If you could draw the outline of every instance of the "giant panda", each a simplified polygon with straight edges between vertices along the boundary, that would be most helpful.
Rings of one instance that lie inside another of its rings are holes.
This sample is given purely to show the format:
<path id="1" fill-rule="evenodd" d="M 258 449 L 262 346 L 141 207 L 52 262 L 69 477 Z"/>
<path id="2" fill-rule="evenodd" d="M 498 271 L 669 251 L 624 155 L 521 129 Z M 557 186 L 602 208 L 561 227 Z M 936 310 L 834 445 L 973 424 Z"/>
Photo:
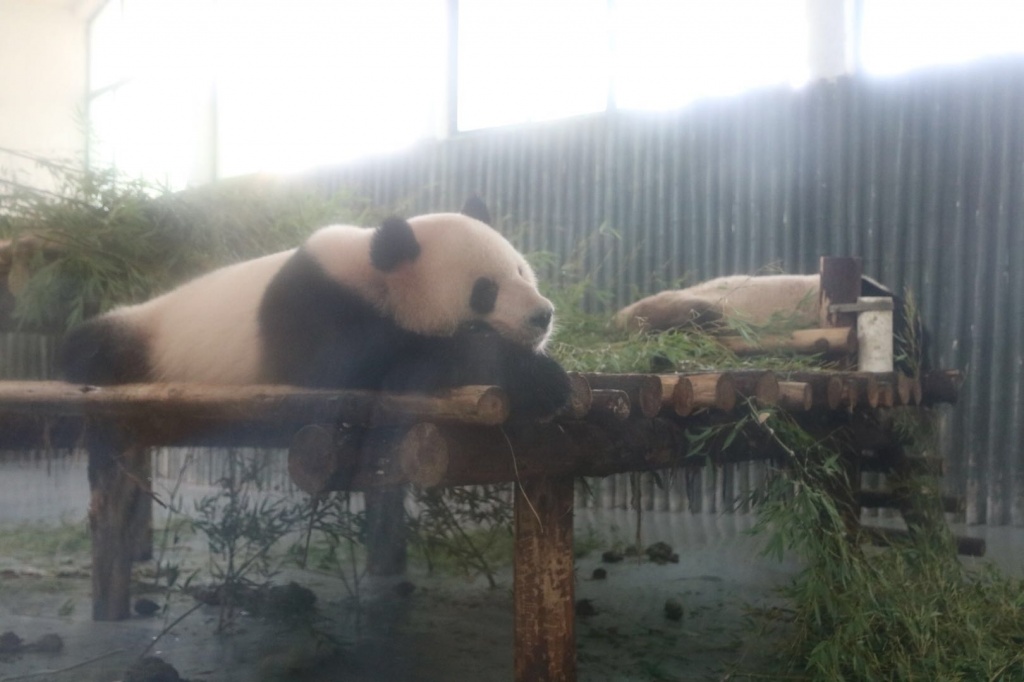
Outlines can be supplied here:
<path id="1" fill-rule="evenodd" d="M 300 247 L 220 268 L 144 303 L 114 309 L 69 331 L 60 352 L 60 364 L 67 381 L 104 385 L 137 382 L 193 382 L 217 384 L 281 383 L 309 387 L 429 392 L 462 385 L 495 384 L 507 390 L 513 416 L 533 418 L 551 415 L 569 400 L 569 379 L 558 363 L 542 352 L 553 326 L 553 304 L 538 291 L 535 273 L 521 254 L 487 223 L 486 209 L 478 199 L 467 203 L 464 213 L 427 214 L 407 219 L 390 218 L 374 229 L 337 224 L 317 230 Z"/>
<path id="2" fill-rule="evenodd" d="M 761 327 L 772 324 L 794 328 L 811 328 L 819 325 L 819 275 L 732 275 L 715 278 L 683 289 L 667 290 L 644 298 L 622 308 L 613 316 L 613 325 L 620 330 L 657 332 L 680 328 L 698 327 L 714 331 L 737 324 Z M 896 335 L 896 352 L 906 370 L 911 366 L 919 369 L 926 360 L 924 348 L 926 333 L 918 319 L 910 320 L 919 347 L 909 348 L 906 317 L 903 301 L 884 285 L 868 276 L 861 276 L 861 295 L 891 297 L 894 301 L 893 329 Z M 907 359 L 912 352 L 918 357 Z"/>

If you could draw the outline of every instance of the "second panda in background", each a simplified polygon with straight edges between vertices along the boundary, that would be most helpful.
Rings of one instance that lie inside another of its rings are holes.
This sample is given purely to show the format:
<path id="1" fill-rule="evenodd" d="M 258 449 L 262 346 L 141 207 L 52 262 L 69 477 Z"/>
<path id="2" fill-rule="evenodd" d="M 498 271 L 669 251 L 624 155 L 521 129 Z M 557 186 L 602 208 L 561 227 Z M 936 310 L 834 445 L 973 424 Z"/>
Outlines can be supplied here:
<path id="1" fill-rule="evenodd" d="M 223 384 L 282 383 L 311 387 L 427 392 L 469 384 L 496 384 L 508 392 L 513 416 L 528 418 L 547 417 L 567 403 L 571 388 L 565 371 L 543 351 L 553 326 L 553 305 L 538 292 L 535 273 L 519 252 L 489 225 L 486 209 L 478 199 L 469 201 L 464 214 L 445 213 L 387 220 L 376 229 L 334 225 L 317 230 L 301 247 L 221 268 L 146 302 L 113 310 L 71 330 L 60 352 L 60 365 L 67 381 L 98 384 L 171 381 Z"/>
<path id="2" fill-rule="evenodd" d="M 775 325 L 792 329 L 813 328 L 819 325 L 819 299 L 820 277 L 816 275 L 733 275 L 714 278 L 683 289 L 666 290 L 639 300 L 619 310 L 613 318 L 613 325 L 620 330 L 658 332 L 674 329 L 699 328 L 714 332 L 726 332 L 737 325 L 750 325 L 756 327 Z M 893 298 L 893 325 L 899 365 L 905 373 L 914 374 L 926 365 L 926 332 L 917 316 L 909 321 L 902 299 L 885 286 L 870 277 L 861 276 L 861 295 Z"/>

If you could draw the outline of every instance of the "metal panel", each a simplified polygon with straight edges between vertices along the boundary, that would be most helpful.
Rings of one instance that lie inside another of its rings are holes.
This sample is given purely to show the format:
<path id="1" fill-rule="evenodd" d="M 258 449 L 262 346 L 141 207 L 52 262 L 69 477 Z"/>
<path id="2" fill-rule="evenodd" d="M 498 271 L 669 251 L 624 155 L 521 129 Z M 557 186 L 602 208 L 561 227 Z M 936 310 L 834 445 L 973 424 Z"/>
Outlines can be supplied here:
<path id="1" fill-rule="evenodd" d="M 1024 149 L 1024 62 L 1013 58 L 880 80 L 846 78 L 793 91 L 781 88 L 695 104 L 682 112 L 648 114 L 623 112 L 456 136 L 402 155 L 324 172 L 318 180 L 328 186 L 351 185 L 379 204 L 402 204 L 411 211 L 455 209 L 470 191 L 479 192 L 521 248 L 572 257 L 592 276 L 595 289 L 612 293 L 609 308 L 679 281 L 778 267 L 791 272 L 814 272 L 820 255 L 859 255 L 867 272 L 896 288 L 914 290 L 932 335 L 932 365 L 967 369 L 969 377 L 960 405 L 943 411 L 943 450 L 950 463 L 949 486 L 969 495 L 968 522 L 1024 525 L 1024 343 Z"/>

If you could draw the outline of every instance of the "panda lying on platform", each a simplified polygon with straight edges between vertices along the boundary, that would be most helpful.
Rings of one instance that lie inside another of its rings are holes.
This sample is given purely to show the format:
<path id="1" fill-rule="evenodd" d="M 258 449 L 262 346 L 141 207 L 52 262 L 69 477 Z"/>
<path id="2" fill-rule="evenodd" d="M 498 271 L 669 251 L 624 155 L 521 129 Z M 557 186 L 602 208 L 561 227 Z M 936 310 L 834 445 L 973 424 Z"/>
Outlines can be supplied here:
<path id="1" fill-rule="evenodd" d="M 716 328 L 734 322 L 756 326 L 779 322 L 794 328 L 809 328 L 819 325 L 819 275 L 732 275 L 712 279 L 684 289 L 663 291 L 630 304 L 616 313 L 613 322 L 616 327 L 623 330 L 665 331 L 670 329 L 692 327 Z M 871 278 L 864 276 L 861 281 L 861 296 L 894 296 L 893 292 Z M 899 323 L 903 310 L 898 301 L 894 301 L 894 329 L 902 329 Z"/>
<path id="2" fill-rule="evenodd" d="M 193 280 L 168 293 L 141 304 L 119 308 L 88 321 L 69 332 L 59 356 L 64 375 L 68 381 L 95 384 L 171 381 L 225 384 L 282 383 L 312 387 L 426 392 L 463 385 L 494 384 L 508 391 L 513 416 L 540 417 L 552 414 L 567 402 L 570 390 L 567 374 L 542 351 L 553 327 L 553 304 L 538 292 L 535 274 L 520 253 L 487 224 L 487 209 L 472 198 L 462 214 L 430 214 L 409 219 L 391 218 L 375 229 L 336 225 L 319 229 L 299 248 L 224 267 Z"/>

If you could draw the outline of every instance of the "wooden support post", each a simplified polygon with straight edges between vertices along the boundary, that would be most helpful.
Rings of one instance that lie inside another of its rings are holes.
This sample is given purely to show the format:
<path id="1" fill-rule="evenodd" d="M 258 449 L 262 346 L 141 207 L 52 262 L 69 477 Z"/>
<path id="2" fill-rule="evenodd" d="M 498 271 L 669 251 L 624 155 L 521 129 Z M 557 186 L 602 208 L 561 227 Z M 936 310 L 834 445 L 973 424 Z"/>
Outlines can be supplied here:
<path id="1" fill-rule="evenodd" d="M 132 545 L 132 561 L 150 561 L 153 557 L 153 509 L 152 476 L 152 455 L 149 447 L 141 447 L 137 457 L 132 461 L 132 475 L 140 489 L 141 495 L 131 511 L 132 515 L 129 520 Z"/>
<path id="2" fill-rule="evenodd" d="M 406 490 L 404 486 L 389 488 L 384 488 L 364 491 L 366 510 L 367 536 L 367 547 L 366 570 L 369 575 L 378 576 L 389 576 L 404 575 L 407 564 L 407 528 L 404 503 Z"/>
<path id="3" fill-rule="evenodd" d="M 149 451 L 147 447 L 132 442 L 117 424 L 99 427 L 88 441 L 88 475 L 91 493 L 89 512 L 92 552 L 92 583 L 93 619 L 99 621 L 121 620 L 130 617 L 130 586 L 132 561 L 139 553 L 139 524 L 146 514 L 140 509 L 152 502 L 147 490 Z"/>
<path id="4" fill-rule="evenodd" d="M 573 477 L 524 479 L 521 485 L 516 485 L 515 513 L 514 601 L 515 682 L 573 682 L 576 678 L 576 650 L 574 622 L 573 492 Z"/>
<path id="5" fill-rule="evenodd" d="M 821 257 L 819 266 L 820 270 L 820 322 L 822 327 L 854 327 L 856 323 L 856 313 L 833 313 L 829 311 L 829 305 L 836 304 L 856 303 L 861 291 L 862 259 L 851 257 Z"/>

